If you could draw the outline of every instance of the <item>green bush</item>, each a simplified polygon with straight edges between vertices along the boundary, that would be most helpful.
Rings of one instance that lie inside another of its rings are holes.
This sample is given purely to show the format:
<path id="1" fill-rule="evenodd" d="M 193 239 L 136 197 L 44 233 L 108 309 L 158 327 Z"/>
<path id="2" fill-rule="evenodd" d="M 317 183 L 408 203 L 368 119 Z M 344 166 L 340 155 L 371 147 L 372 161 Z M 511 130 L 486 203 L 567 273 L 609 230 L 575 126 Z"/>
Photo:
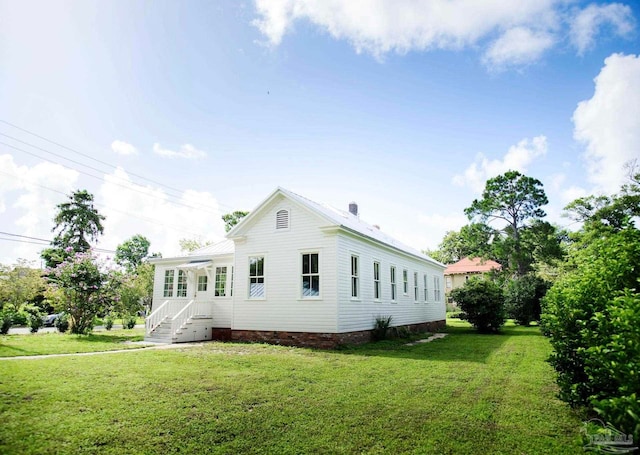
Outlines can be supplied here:
<path id="1" fill-rule="evenodd" d="M 13 325 L 16 326 L 28 326 L 29 324 L 29 317 L 27 312 L 23 310 L 21 310 L 16 312 L 12 312 L 12 317 Z"/>
<path id="2" fill-rule="evenodd" d="M 36 333 L 44 324 L 43 319 L 43 314 L 38 306 L 32 305 L 24 305 L 24 311 L 26 312 L 28 319 L 28 324 L 31 333 Z"/>
<path id="3" fill-rule="evenodd" d="M 55 321 L 54 324 L 57 329 L 60 333 L 65 333 L 69 328 L 69 317 L 67 313 L 60 313 L 58 317 Z"/>
<path id="4" fill-rule="evenodd" d="M 114 322 L 114 317 L 110 314 L 108 314 L 104 319 L 104 325 L 106 330 L 108 331 L 112 329 Z"/>
<path id="5" fill-rule="evenodd" d="M 597 238 L 574 253 L 572 260 L 572 269 L 560 277 L 550 289 L 543 301 L 542 325 L 544 333 L 549 336 L 554 351 L 549 360 L 557 372 L 557 380 L 560 390 L 560 397 L 574 406 L 589 406 L 620 431 L 633 435 L 635 441 L 640 440 L 639 416 L 640 412 L 640 329 L 640 296 L 637 291 L 640 277 L 640 230 L 627 229 Z"/>
<path id="6" fill-rule="evenodd" d="M 1 312 L 0 313 L 0 334 L 5 335 L 8 333 L 13 323 L 13 316 L 12 312 L 8 311 L 3 311 Z"/>
<path id="7" fill-rule="evenodd" d="M 387 338 L 389 328 L 392 320 L 392 316 L 390 315 L 388 316 L 377 316 L 375 322 L 373 330 L 373 337 L 375 341 L 383 340 Z"/>
<path id="8" fill-rule="evenodd" d="M 128 329 L 132 329 L 136 326 L 137 316 L 135 315 L 124 315 L 122 319 L 122 322 L 123 328 Z"/>
<path id="9" fill-rule="evenodd" d="M 456 301 L 463 312 L 461 319 L 468 320 L 479 332 L 497 332 L 505 322 L 504 301 L 503 293 L 499 286 L 492 281 L 488 279 L 474 277 L 467 281 L 463 287 L 452 290 L 452 298 Z"/>
<path id="10" fill-rule="evenodd" d="M 504 292 L 505 304 L 505 310 L 509 318 L 513 318 L 520 325 L 528 326 L 533 321 L 539 321 L 541 313 L 541 300 L 546 293 L 549 287 L 547 282 L 533 274 L 529 274 L 515 278 L 507 282 Z"/>

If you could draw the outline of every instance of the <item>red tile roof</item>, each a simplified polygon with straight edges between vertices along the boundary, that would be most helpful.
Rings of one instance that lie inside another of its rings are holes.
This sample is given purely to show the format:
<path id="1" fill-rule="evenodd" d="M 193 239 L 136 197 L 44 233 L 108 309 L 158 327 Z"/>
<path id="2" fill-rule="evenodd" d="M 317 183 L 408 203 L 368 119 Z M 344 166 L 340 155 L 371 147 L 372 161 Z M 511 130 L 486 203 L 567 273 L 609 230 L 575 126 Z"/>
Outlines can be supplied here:
<path id="1" fill-rule="evenodd" d="M 444 274 L 445 275 L 468 273 L 482 273 L 490 271 L 494 269 L 499 270 L 503 267 L 500 264 L 492 260 L 477 258 L 470 258 L 466 257 L 455 263 L 450 265 L 445 269 Z"/>

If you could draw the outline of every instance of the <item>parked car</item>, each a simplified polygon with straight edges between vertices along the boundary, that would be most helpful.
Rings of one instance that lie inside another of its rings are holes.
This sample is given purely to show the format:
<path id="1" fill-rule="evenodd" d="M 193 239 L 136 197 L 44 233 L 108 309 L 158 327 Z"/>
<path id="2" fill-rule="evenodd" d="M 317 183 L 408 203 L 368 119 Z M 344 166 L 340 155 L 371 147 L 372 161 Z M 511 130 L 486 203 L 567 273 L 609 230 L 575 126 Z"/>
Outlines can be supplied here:
<path id="1" fill-rule="evenodd" d="M 49 327 L 53 327 L 60 314 L 50 314 L 42 317 L 44 326 Z"/>

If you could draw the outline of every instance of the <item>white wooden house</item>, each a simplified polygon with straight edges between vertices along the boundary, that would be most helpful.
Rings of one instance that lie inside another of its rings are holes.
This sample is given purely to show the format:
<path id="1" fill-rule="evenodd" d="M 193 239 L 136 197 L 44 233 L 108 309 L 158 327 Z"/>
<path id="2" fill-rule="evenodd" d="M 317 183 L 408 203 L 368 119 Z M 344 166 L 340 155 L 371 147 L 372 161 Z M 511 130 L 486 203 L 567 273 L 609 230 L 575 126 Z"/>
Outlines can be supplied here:
<path id="1" fill-rule="evenodd" d="M 377 316 L 392 316 L 392 326 L 405 326 L 419 330 L 437 330 L 445 325 L 445 307 L 442 289 L 444 265 L 386 235 L 378 228 L 362 221 L 357 214 L 357 206 L 351 203 L 347 212 L 316 203 L 279 187 L 234 228 L 223 242 L 201 249 L 188 256 L 151 260 L 156 265 L 152 312 L 147 319 L 147 339 L 168 342 L 220 339 L 267 342 L 303 346 L 332 347 L 342 344 L 369 341 Z"/>

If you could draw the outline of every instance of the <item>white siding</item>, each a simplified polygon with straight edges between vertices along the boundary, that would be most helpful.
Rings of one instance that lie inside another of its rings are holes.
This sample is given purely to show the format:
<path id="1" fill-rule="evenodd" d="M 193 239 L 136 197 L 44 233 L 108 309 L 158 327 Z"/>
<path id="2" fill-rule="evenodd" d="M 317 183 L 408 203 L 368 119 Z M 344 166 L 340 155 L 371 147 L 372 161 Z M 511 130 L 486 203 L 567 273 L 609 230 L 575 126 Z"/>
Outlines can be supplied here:
<path id="1" fill-rule="evenodd" d="M 392 316 L 392 326 L 420 323 L 445 319 L 446 312 L 443 297 L 436 303 L 433 297 L 433 276 L 439 276 L 442 284 L 444 268 L 420 259 L 378 246 L 372 242 L 364 241 L 351 235 L 340 233 L 337 237 L 337 264 L 338 310 L 338 332 L 348 332 L 372 329 L 377 316 Z M 351 299 L 351 255 L 359 256 L 359 299 Z M 373 262 L 380 262 L 381 299 L 374 301 Z M 390 266 L 396 266 L 396 303 L 391 302 Z M 425 302 L 423 290 L 423 276 L 427 273 L 429 289 L 427 302 Z M 418 272 L 418 301 L 414 300 L 414 272 Z M 408 293 L 404 295 L 403 282 L 403 270 L 408 272 Z"/>
<path id="2" fill-rule="evenodd" d="M 323 233 L 320 228 L 327 222 L 296 203 L 279 196 L 261 210 L 261 215 L 252 222 L 246 238 L 235 243 L 235 281 L 233 319 L 232 328 L 236 330 L 261 330 L 335 333 L 337 329 L 336 281 L 336 266 L 335 257 L 336 235 Z M 301 288 L 301 255 L 305 252 L 318 252 L 320 263 L 320 297 L 316 299 L 303 299 Z M 264 256 L 265 299 L 248 299 L 249 258 L 253 256 Z M 289 210 L 289 228 L 276 230 L 276 213 L 281 209 Z"/>

